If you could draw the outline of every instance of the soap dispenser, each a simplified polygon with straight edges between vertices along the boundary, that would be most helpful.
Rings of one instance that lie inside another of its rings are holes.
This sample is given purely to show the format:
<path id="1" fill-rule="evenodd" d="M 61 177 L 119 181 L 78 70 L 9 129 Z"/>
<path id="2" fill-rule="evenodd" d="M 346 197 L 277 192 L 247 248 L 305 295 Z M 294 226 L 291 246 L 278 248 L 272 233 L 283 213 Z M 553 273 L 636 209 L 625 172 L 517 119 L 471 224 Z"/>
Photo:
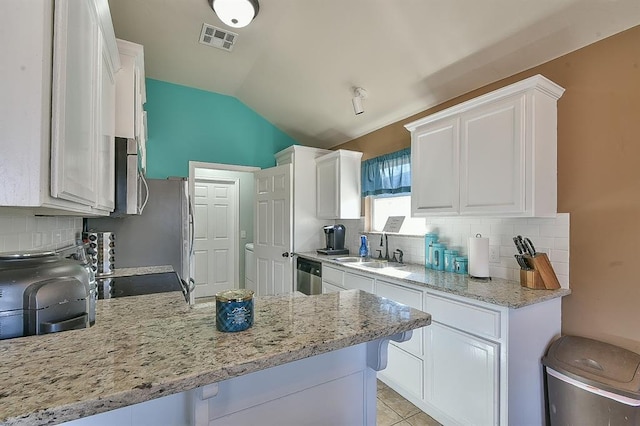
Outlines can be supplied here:
<path id="1" fill-rule="evenodd" d="M 361 244 L 359 250 L 359 256 L 365 258 L 363 257 L 368 257 L 369 255 L 368 243 L 366 235 L 361 235 Z"/>

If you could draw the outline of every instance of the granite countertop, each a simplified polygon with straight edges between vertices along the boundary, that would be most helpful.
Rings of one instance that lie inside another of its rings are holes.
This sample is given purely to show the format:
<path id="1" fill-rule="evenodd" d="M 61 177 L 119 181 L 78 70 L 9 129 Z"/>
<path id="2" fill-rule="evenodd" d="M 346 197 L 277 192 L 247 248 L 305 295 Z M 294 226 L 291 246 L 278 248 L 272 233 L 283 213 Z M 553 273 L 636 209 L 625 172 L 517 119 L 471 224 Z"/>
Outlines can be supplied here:
<path id="1" fill-rule="evenodd" d="M 292 295 L 256 297 L 254 301 L 254 326 L 240 333 L 222 333 L 215 329 L 215 302 L 188 306 L 180 292 L 165 293 L 97 301 L 97 325 L 87 329 L 0 341 L 0 423 L 8 425 L 58 423 L 126 406 L 213 383 L 293 361 L 377 339 L 430 324 L 430 315 L 362 291 L 353 290 L 314 296 Z"/>
<path id="2" fill-rule="evenodd" d="M 98 274 L 97 278 L 111 278 L 128 276 L 145 275 L 151 274 L 160 273 L 174 272 L 174 268 L 170 265 L 162 265 L 160 266 L 129 267 L 127 268 L 116 268 L 111 274 L 99 275 Z"/>
<path id="3" fill-rule="evenodd" d="M 339 262 L 334 259 L 345 256 L 331 256 L 318 254 L 314 252 L 303 252 L 295 254 L 310 259 L 337 265 L 356 271 L 399 280 L 412 284 L 476 300 L 510 308 L 520 308 L 571 294 L 571 290 L 562 288 L 555 290 L 536 290 L 523 287 L 517 282 L 496 278 L 489 280 L 473 279 L 465 275 L 426 269 L 424 265 L 408 264 L 400 268 L 393 268 L 373 269 L 361 266 L 356 263 L 349 263 Z"/>

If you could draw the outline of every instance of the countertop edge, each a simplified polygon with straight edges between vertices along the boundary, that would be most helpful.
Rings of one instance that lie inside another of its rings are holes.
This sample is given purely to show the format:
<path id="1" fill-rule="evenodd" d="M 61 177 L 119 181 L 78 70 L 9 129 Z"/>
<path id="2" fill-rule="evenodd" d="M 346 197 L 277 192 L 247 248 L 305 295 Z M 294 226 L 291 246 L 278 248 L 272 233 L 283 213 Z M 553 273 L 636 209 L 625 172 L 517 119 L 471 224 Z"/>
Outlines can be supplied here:
<path id="1" fill-rule="evenodd" d="M 174 377 L 168 375 L 158 378 L 158 381 L 137 383 L 134 387 L 97 397 L 93 395 L 79 401 L 51 406 L 0 419 L 0 424 L 9 425 L 54 424 L 69 421 L 101 413 L 189 390 L 291 362 L 360 344 L 390 337 L 396 334 L 429 325 L 432 317 L 426 313 L 417 311 L 420 315 L 391 323 L 381 322 L 371 328 L 333 339 L 301 344 L 286 351 L 267 354 L 262 356 L 223 365 L 203 366 L 190 374 Z M 106 306 L 116 304 L 123 299 L 109 299 L 101 302 Z M 173 294 L 163 294 L 156 296 L 175 302 Z M 357 292 L 362 292 L 358 290 L 353 290 L 348 293 Z M 185 308 L 192 311 L 193 307 Z M 126 299 L 133 301 L 133 297 Z"/>
<path id="2" fill-rule="evenodd" d="M 523 288 L 518 282 L 498 279 L 501 282 L 513 285 L 513 291 L 531 292 L 535 292 L 535 297 L 533 298 L 516 302 L 510 301 L 503 298 L 474 294 L 464 290 L 458 290 L 430 284 L 426 281 L 419 281 L 408 278 L 403 278 L 383 273 L 385 272 L 378 269 L 365 270 L 363 267 L 359 267 L 352 263 L 335 261 L 335 257 L 345 257 L 343 256 L 331 256 L 318 254 L 307 252 L 296 252 L 295 255 L 304 258 L 341 267 L 352 270 L 356 272 L 364 273 L 398 281 L 403 281 L 409 284 L 428 289 L 458 296 L 473 300 L 491 304 L 510 309 L 517 309 L 559 298 L 567 296 L 571 294 L 571 289 L 562 288 L 554 290 Z M 468 281 L 473 283 L 491 285 L 493 281 L 486 281 L 478 280 L 467 277 Z M 425 270 L 425 273 L 442 274 L 447 274 L 456 275 L 449 272 Z M 457 279 L 464 279 L 462 276 Z M 421 265 L 412 265 L 416 267 Z"/>

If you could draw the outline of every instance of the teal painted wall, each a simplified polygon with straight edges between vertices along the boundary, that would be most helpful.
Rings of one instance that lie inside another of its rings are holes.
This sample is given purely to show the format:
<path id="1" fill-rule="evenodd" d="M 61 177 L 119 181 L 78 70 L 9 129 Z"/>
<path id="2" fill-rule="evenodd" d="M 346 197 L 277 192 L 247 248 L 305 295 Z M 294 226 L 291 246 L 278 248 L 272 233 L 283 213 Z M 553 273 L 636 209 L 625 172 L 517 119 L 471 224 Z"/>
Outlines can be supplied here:
<path id="1" fill-rule="evenodd" d="M 237 99 L 232 97 L 147 78 L 146 83 L 147 100 L 145 107 L 147 114 L 148 139 L 147 144 L 147 178 L 165 178 L 169 176 L 180 176 L 187 177 L 189 172 L 188 161 L 197 161 L 261 167 L 266 168 L 275 165 L 274 153 L 297 143 L 294 140 Z"/>

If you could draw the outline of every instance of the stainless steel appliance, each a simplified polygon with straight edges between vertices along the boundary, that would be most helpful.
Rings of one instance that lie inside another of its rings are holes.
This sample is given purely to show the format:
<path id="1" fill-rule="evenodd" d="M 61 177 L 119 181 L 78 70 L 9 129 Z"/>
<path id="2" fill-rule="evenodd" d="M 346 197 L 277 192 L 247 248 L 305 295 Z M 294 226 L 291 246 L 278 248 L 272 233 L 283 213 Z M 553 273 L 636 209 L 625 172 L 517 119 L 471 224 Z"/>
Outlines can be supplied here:
<path id="1" fill-rule="evenodd" d="M 322 249 L 318 249 L 317 252 L 321 254 L 332 255 L 338 255 L 349 254 L 349 250 L 344 248 L 345 242 L 345 234 L 346 230 L 343 224 L 339 224 L 335 225 L 329 225 L 322 227 L 325 234 L 326 247 Z"/>
<path id="2" fill-rule="evenodd" d="M 111 215 L 113 217 L 121 217 L 127 215 L 138 215 L 142 213 L 149 198 L 149 189 L 143 173 L 140 169 L 139 152 L 137 141 L 133 139 L 115 138 L 115 175 L 116 193 L 115 208 Z"/>
<path id="3" fill-rule="evenodd" d="M 61 249 L 56 250 L 56 253 L 63 257 L 77 261 L 87 272 L 89 283 L 89 320 L 90 326 L 94 326 L 96 319 L 96 302 L 98 298 L 97 291 L 96 273 L 97 267 L 94 270 L 94 266 L 88 254 L 90 247 L 90 243 L 83 243 Z"/>
<path id="4" fill-rule="evenodd" d="M 37 253 L 5 254 L 0 255 L 0 339 L 50 333 L 88 327 L 91 325 L 89 320 L 91 307 L 90 302 L 89 279 L 88 271 L 76 261 L 63 258 L 52 252 Z"/>
<path id="5" fill-rule="evenodd" d="M 321 263 L 300 257 L 297 257 L 297 259 L 296 290 L 308 295 L 321 294 L 322 292 L 322 286 Z"/>
<path id="6" fill-rule="evenodd" d="M 189 270 L 193 231 L 193 220 L 188 195 L 188 184 L 185 178 L 170 178 L 168 179 L 148 179 L 149 197 L 147 205 L 141 215 L 134 215 L 117 218 L 107 217 L 86 219 L 86 227 L 88 231 L 110 231 L 117 236 L 117 268 L 171 265 L 181 278 L 190 283 Z"/>

